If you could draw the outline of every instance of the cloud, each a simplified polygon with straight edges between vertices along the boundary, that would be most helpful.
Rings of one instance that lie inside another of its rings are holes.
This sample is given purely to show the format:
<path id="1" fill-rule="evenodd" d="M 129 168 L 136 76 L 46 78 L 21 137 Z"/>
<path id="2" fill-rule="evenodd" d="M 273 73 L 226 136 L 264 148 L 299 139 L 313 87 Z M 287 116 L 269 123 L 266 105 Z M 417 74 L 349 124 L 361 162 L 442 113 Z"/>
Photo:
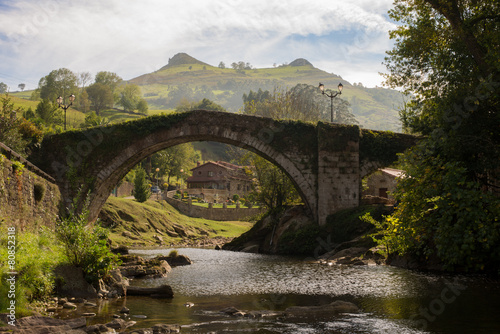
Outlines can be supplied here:
<path id="1" fill-rule="evenodd" d="M 74 71 L 89 71 L 95 73 L 101 69 L 116 72 L 126 79 L 160 68 L 177 52 L 187 52 L 201 60 L 216 65 L 222 60 L 229 62 L 243 60 L 260 67 L 277 63 L 289 62 L 298 57 L 313 58 L 327 64 L 330 57 L 324 50 L 340 49 L 346 58 L 360 57 L 363 53 L 382 57 L 382 46 L 388 45 L 387 31 L 395 27 L 386 17 L 387 10 L 391 7 L 392 1 L 357 0 L 349 2 L 313 2 L 305 0 L 280 1 L 240 0 L 212 1 L 191 0 L 175 1 L 149 0 L 136 1 L 130 0 L 83 0 L 78 2 L 67 0 L 5 0 L 0 3 L 0 81 L 9 76 L 16 79 L 9 81 L 16 87 L 19 80 L 24 80 L 29 88 L 33 88 L 41 77 L 58 68 L 67 67 Z"/>

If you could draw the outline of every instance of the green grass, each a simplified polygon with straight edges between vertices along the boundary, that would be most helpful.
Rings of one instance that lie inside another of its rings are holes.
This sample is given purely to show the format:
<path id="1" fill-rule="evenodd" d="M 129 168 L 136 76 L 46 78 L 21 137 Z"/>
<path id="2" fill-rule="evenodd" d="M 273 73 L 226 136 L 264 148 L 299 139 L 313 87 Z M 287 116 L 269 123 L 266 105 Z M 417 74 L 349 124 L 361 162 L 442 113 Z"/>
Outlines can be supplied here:
<path id="1" fill-rule="evenodd" d="M 236 237 L 247 231 L 252 225 L 251 223 L 238 221 L 230 222 L 215 221 L 198 218 L 187 217 L 176 210 L 165 201 L 158 201 L 149 200 L 144 203 L 140 203 L 134 200 L 113 197 L 109 197 L 102 210 L 100 216 L 105 224 L 110 227 L 111 231 L 110 238 L 114 243 L 129 245 L 134 244 L 138 244 L 142 246 L 155 246 L 157 244 L 153 236 L 163 233 L 162 237 L 165 243 L 180 243 L 182 238 L 168 236 L 167 231 L 174 231 L 173 224 L 182 226 L 191 239 L 195 239 L 201 236 L 216 237 L 216 236 L 229 237 Z M 130 232 L 135 236 L 140 237 L 143 241 L 135 241 L 121 235 L 126 231 Z"/>

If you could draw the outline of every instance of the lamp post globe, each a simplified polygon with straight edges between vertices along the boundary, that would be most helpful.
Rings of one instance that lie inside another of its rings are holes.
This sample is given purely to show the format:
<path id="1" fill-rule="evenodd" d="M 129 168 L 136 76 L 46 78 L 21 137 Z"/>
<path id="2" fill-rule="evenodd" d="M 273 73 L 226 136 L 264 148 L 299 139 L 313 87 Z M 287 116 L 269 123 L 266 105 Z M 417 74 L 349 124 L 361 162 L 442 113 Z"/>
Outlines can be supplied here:
<path id="1" fill-rule="evenodd" d="M 333 124 L 334 120 L 333 100 L 336 96 L 342 94 L 343 87 L 342 83 L 339 83 L 337 87 L 338 89 L 339 90 L 335 92 L 330 90 L 330 93 L 327 92 L 327 90 L 325 90 L 325 88 L 324 84 L 320 83 L 318 87 L 322 94 L 330 98 L 331 102 L 331 121 Z"/>

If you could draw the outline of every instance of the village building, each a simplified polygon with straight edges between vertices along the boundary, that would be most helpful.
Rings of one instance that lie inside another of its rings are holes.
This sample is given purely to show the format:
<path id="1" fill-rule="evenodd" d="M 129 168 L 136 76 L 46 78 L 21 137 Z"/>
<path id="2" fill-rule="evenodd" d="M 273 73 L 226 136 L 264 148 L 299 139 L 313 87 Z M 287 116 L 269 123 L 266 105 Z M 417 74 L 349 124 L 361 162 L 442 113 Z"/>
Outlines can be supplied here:
<path id="1" fill-rule="evenodd" d="M 240 166 L 222 161 L 210 161 L 203 164 L 198 163 L 198 166 L 191 169 L 193 175 L 186 180 L 187 186 L 187 192 L 191 195 L 202 198 L 210 202 L 222 202 L 233 197 L 234 195 L 238 195 L 244 198 L 252 189 L 253 181 L 252 176 L 247 174 L 248 167 Z"/>
<path id="2" fill-rule="evenodd" d="M 391 194 L 396 188 L 397 183 L 397 179 L 401 176 L 403 171 L 398 169 L 386 168 L 382 168 L 368 176 L 366 185 L 367 189 L 363 191 L 363 197 L 369 196 L 385 198 L 393 202 L 394 200 Z"/>

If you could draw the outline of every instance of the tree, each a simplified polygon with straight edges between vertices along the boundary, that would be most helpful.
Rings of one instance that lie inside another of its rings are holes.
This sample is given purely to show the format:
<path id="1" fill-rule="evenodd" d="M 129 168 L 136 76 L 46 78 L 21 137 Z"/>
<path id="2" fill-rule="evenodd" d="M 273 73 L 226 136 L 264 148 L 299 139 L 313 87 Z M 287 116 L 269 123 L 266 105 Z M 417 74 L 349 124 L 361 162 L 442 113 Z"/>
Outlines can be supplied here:
<path id="1" fill-rule="evenodd" d="M 22 83 L 18 85 L 18 88 L 22 91 L 24 91 L 26 85 L 23 83 Z"/>
<path id="2" fill-rule="evenodd" d="M 80 95 L 77 101 L 78 105 L 78 109 L 84 113 L 87 113 L 90 109 L 91 103 L 88 93 L 86 89 L 84 89 Z"/>
<path id="3" fill-rule="evenodd" d="M 304 84 L 298 84 L 290 89 L 283 89 L 277 88 L 272 92 L 259 90 L 258 92 L 250 91 L 249 95 L 243 94 L 244 108 L 244 113 L 264 116 L 279 119 L 291 119 L 316 122 L 322 120 L 331 121 L 330 110 L 331 112 L 330 100 L 321 95 L 317 88 L 313 86 Z M 334 98 L 334 110 L 336 110 L 336 123 L 349 124 L 356 124 L 357 122 L 354 116 L 349 109 L 349 103 L 339 98 Z"/>
<path id="4" fill-rule="evenodd" d="M 115 73 L 106 71 L 101 71 L 96 74 L 95 79 L 95 83 L 99 83 L 108 86 L 114 94 L 116 90 L 121 83 L 122 83 L 123 79 Z"/>
<path id="5" fill-rule="evenodd" d="M 64 121 L 62 111 L 56 103 L 51 101 L 47 99 L 42 99 L 40 103 L 37 106 L 35 112 L 37 116 L 42 122 L 45 126 L 49 127 L 55 125 L 61 125 Z"/>
<path id="6" fill-rule="evenodd" d="M 95 111 L 99 117 L 101 111 L 112 106 L 114 100 L 112 92 L 109 86 L 105 85 L 101 83 L 95 83 L 87 87 L 86 91 L 88 95 L 89 100 L 91 101 L 91 105 Z"/>
<path id="7" fill-rule="evenodd" d="M 51 101 L 55 101 L 59 95 L 65 97 L 74 94 L 78 91 L 77 87 L 78 79 L 74 73 L 68 69 L 64 68 L 60 68 L 60 69 L 52 71 L 46 76 L 40 79 L 38 89 L 41 99 L 47 99 Z"/>
<path id="8" fill-rule="evenodd" d="M 267 208 L 272 210 L 286 205 L 297 204 L 301 202 L 301 199 L 295 187 L 287 175 L 276 166 L 263 158 L 251 152 L 247 152 L 241 161 L 244 164 L 253 166 L 258 183 L 252 192 L 252 195 L 258 202 L 263 204 Z"/>
<path id="9" fill-rule="evenodd" d="M 92 80 L 92 76 L 90 72 L 82 72 L 78 73 L 78 83 L 82 91 L 83 92 L 86 86 L 86 84 Z"/>
<path id="10" fill-rule="evenodd" d="M 137 108 L 138 112 L 143 114 L 147 115 L 148 111 L 148 104 L 146 100 L 144 99 L 140 99 L 137 104 Z"/>
<path id="11" fill-rule="evenodd" d="M 135 171 L 134 186 L 134 196 L 136 200 L 142 203 L 143 202 L 147 201 L 151 194 L 150 191 L 150 187 L 146 181 L 146 172 L 142 167 L 138 166 L 136 172 Z"/>
<path id="12" fill-rule="evenodd" d="M 113 95 L 114 103 L 118 103 L 119 99 L 120 99 L 119 88 L 121 85 L 123 81 L 123 79 L 115 73 L 106 71 L 101 71 L 96 74 L 95 79 L 95 83 L 99 83 L 109 87 Z"/>
<path id="13" fill-rule="evenodd" d="M 218 66 L 219 68 L 224 69 L 226 68 L 225 63 L 222 61 L 221 61 Z"/>
<path id="14" fill-rule="evenodd" d="M 399 242 L 398 247 L 392 246 L 398 253 L 412 253 L 427 257 L 435 254 L 449 269 L 458 266 L 477 271 L 489 267 L 500 267 L 500 224 L 499 187 L 500 171 L 497 164 L 500 159 L 500 117 L 498 109 L 500 89 L 498 60 L 500 56 L 498 45 L 500 41 L 498 13 L 500 8 L 497 1 L 489 1 L 397 0 L 389 17 L 402 24 L 389 34 L 395 41 L 394 48 L 389 52 L 385 62 L 390 72 L 386 77 L 387 84 L 394 88 L 400 88 L 411 98 L 400 112 L 403 124 L 410 132 L 427 135 L 419 144 L 402 156 L 401 163 L 405 170 L 405 176 L 394 196 L 400 203 L 394 215 L 388 219 L 383 229 L 386 240 Z"/>
<path id="15" fill-rule="evenodd" d="M 8 92 L 8 88 L 7 84 L 6 84 L 2 82 L 0 82 L 0 94 L 4 94 Z"/>
<path id="16" fill-rule="evenodd" d="M 4 96 L 0 97 L 1 103 L 2 103 L 0 113 L 0 141 L 14 150 L 21 154 L 24 154 L 24 150 L 27 144 L 27 142 L 23 137 L 19 130 L 19 120 L 16 115 L 16 114 L 20 112 L 21 110 L 15 108 L 13 103 L 11 101 L 9 95 Z"/>
<path id="17" fill-rule="evenodd" d="M 182 173 L 181 170 L 186 170 L 195 164 L 200 158 L 199 154 L 195 150 L 192 143 L 186 143 L 167 148 L 152 155 L 151 159 L 152 167 L 153 169 L 160 168 L 159 176 L 167 175 L 167 182 L 170 183 L 170 178 L 175 177 L 179 178 L 185 175 L 186 173 Z"/>
<path id="18" fill-rule="evenodd" d="M 125 111 L 132 111 L 137 109 L 138 104 L 141 99 L 140 87 L 134 84 L 127 84 L 125 86 L 120 94 L 120 98 L 119 103 L 123 107 Z"/>

